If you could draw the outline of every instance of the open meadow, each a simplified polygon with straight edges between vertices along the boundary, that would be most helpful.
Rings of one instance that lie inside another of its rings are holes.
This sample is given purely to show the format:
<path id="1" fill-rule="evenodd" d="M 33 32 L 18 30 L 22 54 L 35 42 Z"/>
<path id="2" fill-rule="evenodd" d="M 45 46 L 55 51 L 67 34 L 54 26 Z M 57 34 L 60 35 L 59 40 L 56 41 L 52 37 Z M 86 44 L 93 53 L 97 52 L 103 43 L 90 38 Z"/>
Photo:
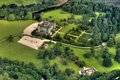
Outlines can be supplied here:
<path id="1" fill-rule="evenodd" d="M 0 40 L 1 40 L 9 36 L 10 35 L 16 35 L 22 33 L 25 28 L 31 24 L 37 21 L 32 20 L 24 21 L 10 21 L 0 20 Z"/>

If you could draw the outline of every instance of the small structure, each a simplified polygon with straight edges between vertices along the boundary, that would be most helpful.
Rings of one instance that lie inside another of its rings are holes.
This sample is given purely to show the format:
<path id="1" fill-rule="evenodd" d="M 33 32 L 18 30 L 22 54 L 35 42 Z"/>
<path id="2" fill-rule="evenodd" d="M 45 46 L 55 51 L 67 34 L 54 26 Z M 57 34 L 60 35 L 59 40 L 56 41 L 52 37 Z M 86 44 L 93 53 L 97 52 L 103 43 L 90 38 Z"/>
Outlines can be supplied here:
<path id="1" fill-rule="evenodd" d="M 38 26 L 38 33 L 42 34 L 46 34 L 49 35 L 47 34 L 52 35 L 54 30 L 56 27 L 56 23 L 55 22 L 43 21 L 39 23 Z"/>
<path id="2" fill-rule="evenodd" d="M 90 75 L 96 71 L 98 71 L 94 68 L 85 68 L 84 66 L 84 69 L 80 71 L 79 70 L 79 74 L 84 75 Z"/>

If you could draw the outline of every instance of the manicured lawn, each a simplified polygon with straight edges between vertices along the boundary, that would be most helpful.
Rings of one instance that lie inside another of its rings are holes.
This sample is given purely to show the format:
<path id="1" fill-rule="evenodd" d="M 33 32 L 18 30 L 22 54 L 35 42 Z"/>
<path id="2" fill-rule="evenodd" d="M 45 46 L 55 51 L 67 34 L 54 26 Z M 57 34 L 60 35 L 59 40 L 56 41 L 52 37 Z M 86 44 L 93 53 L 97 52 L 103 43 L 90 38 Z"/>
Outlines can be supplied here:
<path id="1" fill-rule="evenodd" d="M 67 33 L 67 32 L 73 28 L 77 27 L 78 26 L 74 24 L 70 24 L 62 28 L 59 32 Z"/>
<path id="2" fill-rule="evenodd" d="M 35 3 L 38 3 L 39 0 L 0 0 L 0 6 L 4 4 L 8 5 L 11 4 L 17 4 L 18 6 L 21 5 L 27 5 Z"/>
<path id="3" fill-rule="evenodd" d="M 5 38 L 9 36 L 10 35 L 15 35 L 23 32 L 24 29 L 29 25 L 35 22 L 37 22 L 32 20 L 24 21 L 7 21 L 1 20 L 0 23 L 0 40 Z"/>
<path id="4" fill-rule="evenodd" d="M 62 19 L 66 19 L 70 17 L 71 17 L 72 14 L 69 13 L 64 11 L 61 9 L 56 9 L 58 10 L 53 10 L 48 12 L 42 13 L 42 19 L 52 19 L 56 21 L 60 21 Z M 82 15 L 75 15 L 76 20 L 77 19 L 81 19 L 82 17 Z M 52 18 L 50 18 L 51 15 Z"/>

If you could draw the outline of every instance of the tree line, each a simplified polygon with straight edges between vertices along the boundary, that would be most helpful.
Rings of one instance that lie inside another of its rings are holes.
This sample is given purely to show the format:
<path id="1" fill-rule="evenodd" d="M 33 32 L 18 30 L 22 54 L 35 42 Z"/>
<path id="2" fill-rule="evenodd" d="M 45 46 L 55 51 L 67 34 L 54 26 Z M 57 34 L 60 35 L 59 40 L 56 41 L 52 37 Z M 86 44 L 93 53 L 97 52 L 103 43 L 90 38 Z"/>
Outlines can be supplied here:
<path id="1" fill-rule="evenodd" d="M 54 4 L 57 3 L 57 0 L 40 0 L 40 2 L 36 4 L 32 4 L 28 5 L 17 6 L 16 4 L 5 5 L 5 4 L 1 6 L 0 7 L 0 19 L 9 20 L 11 21 L 16 20 L 26 20 L 37 19 L 41 16 L 39 15 L 35 15 L 37 16 L 33 17 L 32 13 L 39 10 L 45 9 Z"/>

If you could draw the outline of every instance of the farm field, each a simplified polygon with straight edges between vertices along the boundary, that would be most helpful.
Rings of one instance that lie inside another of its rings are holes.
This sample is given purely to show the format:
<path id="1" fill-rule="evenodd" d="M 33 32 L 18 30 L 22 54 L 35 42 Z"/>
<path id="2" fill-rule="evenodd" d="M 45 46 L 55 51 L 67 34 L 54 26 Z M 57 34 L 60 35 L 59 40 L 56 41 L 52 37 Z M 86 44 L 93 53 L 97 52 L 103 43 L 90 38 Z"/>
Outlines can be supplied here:
<path id="1" fill-rule="evenodd" d="M 24 29 L 31 24 L 37 21 L 32 20 L 24 21 L 7 21 L 1 20 L 0 23 L 0 40 L 5 38 L 9 36 L 10 35 L 15 35 L 23 32 Z"/>
<path id="2" fill-rule="evenodd" d="M 18 6 L 23 5 L 27 5 L 35 3 L 35 4 L 39 2 L 41 0 L 0 0 L 0 6 L 4 4 L 8 5 L 11 4 L 17 4 Z"/>

